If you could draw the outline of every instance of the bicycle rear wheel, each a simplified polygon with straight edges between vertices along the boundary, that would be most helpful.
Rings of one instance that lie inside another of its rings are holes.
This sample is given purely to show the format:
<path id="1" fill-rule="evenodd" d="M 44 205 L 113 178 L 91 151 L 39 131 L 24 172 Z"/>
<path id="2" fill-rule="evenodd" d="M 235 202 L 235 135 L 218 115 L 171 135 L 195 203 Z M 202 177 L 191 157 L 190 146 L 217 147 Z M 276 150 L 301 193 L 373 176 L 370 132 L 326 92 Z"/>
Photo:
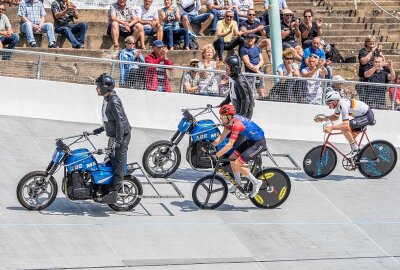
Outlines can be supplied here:
<path id="1" fill-rule="evenodd" d="M 313 178 L 317 179 L 325 177 L 331 173 L 334 169 L 337 163 L 337 156 L 335 152 L 331 147 L 327 146 L 326 145 L 325 150 L 323 153 L 324 145 L 320 145 L 311 149 L 305 156 L 303 162 L 303 168 L 305 173 L 309 176 Z"/>
<path id="2" fill-rule="evenodd" d="M 226 183 L 224 179 L 220 176 L 207 175 L 196 182 L 193 188 L 192 193 L 192 197 L 194 202 L 199 208 L 204 209 L 214 209 L 220 206 L 225 200 L 227 196 L 228 192 L 228 188 Z"/>
<path id="3" fill-rule="evenodd" d="M 289 195 L 291 190 L 291 184 L 290 179 L 287 174 L 283 171 L 279 169 L 275 168 L 267 168 L 260 171 L 256 176 L 256 178 L 263 181 L 263 183 L 256 197 L 250 199 L 253 204 L 257 207 L 266 209 L 270 209 L 275 208 L 279 206 L 285 202 Z M 253 184 L 249 183 L 249 190 L 252 190 L 252 185 Z"/>
<path id="4" fill-rule="evenodd" d="M 365 177 L 374 179 L 381 178 L 387 175 L 392 171 L 395 166 L 397 162 L 397 152 L 394 146 L 390 143 L 386 141 L 382 140 L 376 140 L 364 146 L 361 150 L 359 154 L 359 158 L 357 160 L 357 165 L 360 172 Z"/>

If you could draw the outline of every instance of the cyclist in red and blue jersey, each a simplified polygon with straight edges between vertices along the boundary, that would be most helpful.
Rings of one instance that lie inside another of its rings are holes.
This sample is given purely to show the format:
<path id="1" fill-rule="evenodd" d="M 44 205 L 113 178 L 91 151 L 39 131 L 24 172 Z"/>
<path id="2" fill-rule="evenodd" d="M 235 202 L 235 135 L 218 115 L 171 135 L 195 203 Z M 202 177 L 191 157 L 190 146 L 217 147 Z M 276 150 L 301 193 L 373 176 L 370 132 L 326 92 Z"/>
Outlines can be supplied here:
<path id="1" fill-rule="evenodd" d="M 219 144 L 231 133 L 229 142 L 218 152 L 212 157 L 215 160 L 227 153 L 233 146 L 239 135 L 243 135 L 246 139 L 234 152 L 229 158 L 235 181 L 239 185 L 241 185 L 241 173 L 252 182 L 253 188 L 250 197 L 254 198 L 257 194 L 262 184 L 263 181 L 256 179 L 245 164 L 267 149 L 263 130 L 255 123 L 251 120 L 237 114 L 236 114 L 234 106 L 228 104 L 221 107 L 219 111 L 220 116 L 224 129 L 222 133 L 212 144 L 216 146 Z M 230 192 L 235 192 L 236 188 L 234 186 L 229 189 Z"/>

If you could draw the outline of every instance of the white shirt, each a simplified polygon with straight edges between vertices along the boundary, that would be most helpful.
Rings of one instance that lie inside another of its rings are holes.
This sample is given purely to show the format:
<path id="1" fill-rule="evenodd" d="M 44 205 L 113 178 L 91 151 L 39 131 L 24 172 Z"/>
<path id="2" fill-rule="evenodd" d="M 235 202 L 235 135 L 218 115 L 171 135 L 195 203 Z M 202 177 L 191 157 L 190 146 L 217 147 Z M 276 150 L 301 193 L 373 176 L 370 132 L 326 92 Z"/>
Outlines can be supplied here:
<path id="1" fill-rule="evenodd" d="M 146 10 L 143 4 L 141 7 L 139 11 L 139 14 L 142 20 L 148 21 L 152 21 L 159 18 L 157 9 L 153 6 L 150 6 L 149 10 Z M 153 27 L 149 24 L 145 24 L 143 25 L 144 29 L 149 29 Z"/>
<path id="2" fill-rule="evenodd" d="M 311 80 L 309 79 L 314 78 L 321 78 L 320 72 L 319 68 L 312 77 L 307 79 L 307 87 L 308 91 L 307 100 L 308 100 L 310 104 L 321 104 L 322 96 L 322 94 L 321 81 Z M 302 74 L 303 76 L 305 72 L 311 72 L 311 68 L 307 67 L 303 69 L 302 70 Z"/>
<path id="3" fill-rule="evenodd" d="M 243 12 L 247 12 L 249 9 L 253 9 L 254 7 L 253 0 L 232 0 L 233 6 L 237 6 L 239 11 Z"/>
<path id="4" fill-rule="evenodd" d="M 359 100 L 344 98 L 343 98 L 339 100 L 339 104 L 338 108 L 335 108 L 335 114 L 339 114 L 339 112 L 342 116 L 342 120 L 348 120 L 349 116 L 356 117 L 364 115 L 368 110 L 369 106 L 363 102 Z"/>
<path id="5" fill-rule="evenodd" d="M 181 15 L 188 15 L 197 16 L 201 7 L 201 1 L 199 0 L 181 0 L 180 3 L 180 11 Z M 186 8 L 194 4 L 194 8 L 192 11 L 188 12 L 187 12 L 182 8 Z"/>
<path id="6" fill-rule="evenodd" d="M 283 76 L 286 76 L 293 77 L 292 71 L 293 70 L 300 68 L 299 67 L 297 63 L 293 63 L 292 66 L 292 70 L 291 70 L 289 71 L 286 70 L 286 66 L 284 64 L 280 64 L 277 69 L 278 71 L 281 70 L 283 74 Z"/>
<path id="7" fill-rule="evenodd" d="M 216 0 L 216 5 L 221 7 L 224 6 L 225 6 L 225 1 L 228 2 L 229 5 L 232 5 L 232 0 Z M 217 14 L 218 12 L 219 17 L 223 17 L 225 16 L 226 10 L 217 10 Z M 213 4 L 214 4 L 214 0 L 207 0 L 206 5 Z"/>

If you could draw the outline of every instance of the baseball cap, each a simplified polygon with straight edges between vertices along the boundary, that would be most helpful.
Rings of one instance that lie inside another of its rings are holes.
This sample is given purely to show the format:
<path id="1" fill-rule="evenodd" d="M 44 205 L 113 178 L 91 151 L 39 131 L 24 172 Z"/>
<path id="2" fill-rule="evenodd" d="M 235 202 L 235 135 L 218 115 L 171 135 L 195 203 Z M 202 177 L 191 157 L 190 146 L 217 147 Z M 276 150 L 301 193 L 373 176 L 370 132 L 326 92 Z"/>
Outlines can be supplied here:
<path id="1" fill-rule="evenodd" d="M 162 47 L 165 47 L 165 44 L 160 40 L 155 40 L 153 43 L 153 47 L 160 47 L 158 48 Z"/>

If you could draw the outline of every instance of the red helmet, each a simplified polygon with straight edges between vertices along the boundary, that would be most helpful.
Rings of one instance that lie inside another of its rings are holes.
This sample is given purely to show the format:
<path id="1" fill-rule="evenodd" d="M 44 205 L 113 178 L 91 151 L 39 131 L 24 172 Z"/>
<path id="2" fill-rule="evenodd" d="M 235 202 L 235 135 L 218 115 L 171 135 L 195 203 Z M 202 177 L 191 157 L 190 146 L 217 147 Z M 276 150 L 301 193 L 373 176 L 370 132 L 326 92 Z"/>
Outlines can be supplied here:
<path id="1" fill-rule="evenodd" d="M 236 113 L 235 108 L 233 105 L 227 104 L 225 105 L 223 105 L 219 110 L 219 114 L 222 116 L 230 115 L 234 115 Z"/>

